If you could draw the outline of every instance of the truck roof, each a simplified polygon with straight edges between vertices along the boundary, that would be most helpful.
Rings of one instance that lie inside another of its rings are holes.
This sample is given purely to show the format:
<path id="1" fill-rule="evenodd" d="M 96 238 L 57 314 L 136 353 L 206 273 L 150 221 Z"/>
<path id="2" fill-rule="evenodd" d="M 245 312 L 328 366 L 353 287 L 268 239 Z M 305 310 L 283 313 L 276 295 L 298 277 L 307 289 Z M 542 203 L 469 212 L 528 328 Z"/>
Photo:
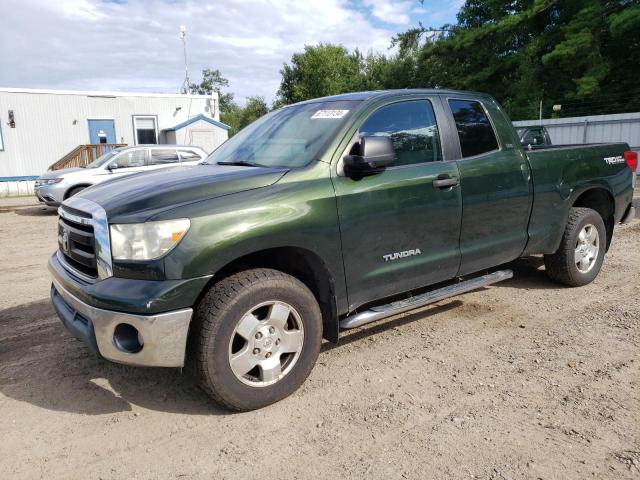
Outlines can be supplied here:
<path id="1" fill-rule="evenodd" d="M 484 93 L 469 91 L 442 89 L 393 89 L 391 90 L 383 90 L 356 92 L 347 93 L 336 95 L 317 98 L 312 99 L 296 103 L 296 105 L 324 102 L 351 100 L 361 101 L 398 95 L 415 93 L 419 94 L 458 95 L 472 95 L 482 97 L 488 97 L 489 95 Z"/>

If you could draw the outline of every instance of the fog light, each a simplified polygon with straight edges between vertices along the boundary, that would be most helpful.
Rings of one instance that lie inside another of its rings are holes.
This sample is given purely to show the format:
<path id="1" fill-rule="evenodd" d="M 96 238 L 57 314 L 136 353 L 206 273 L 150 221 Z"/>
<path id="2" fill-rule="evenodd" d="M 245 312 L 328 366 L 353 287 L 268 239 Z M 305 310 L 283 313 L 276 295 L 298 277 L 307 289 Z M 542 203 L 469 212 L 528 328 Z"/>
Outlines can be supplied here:
<path id="1" fill-rule="evenodd" d="M 126 353 L 137 353 L 142 350 L 144 343 L 143 338 L 139 331 L 136 328 L 129 324 L 122 323 L 117 325 L 114 331 L 113 341 L 116 347 L 120 350 Z"/>

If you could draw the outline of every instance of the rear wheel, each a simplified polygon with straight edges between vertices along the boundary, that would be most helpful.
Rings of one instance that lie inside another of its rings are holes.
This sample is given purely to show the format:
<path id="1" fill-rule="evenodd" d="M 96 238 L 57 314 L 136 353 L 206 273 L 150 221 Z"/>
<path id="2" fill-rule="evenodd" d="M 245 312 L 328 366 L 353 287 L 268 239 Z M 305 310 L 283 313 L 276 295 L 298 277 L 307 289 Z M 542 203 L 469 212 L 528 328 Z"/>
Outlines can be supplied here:
<path id="1" fill-rule="evenodd" d="M 555 253 L 544 257 L 546 270 L 549 277 L 555 281 L 571 286 L 581 286 L 592 282 L 600 271 L 604 258 L 606 246 L 606 231 L 604 223 L 600 215 L 594 210 L 587 208 L 572 208 L 567 223 L 560 246 Z"/>
<path id="2" fill-rule="evenodd" d="M 235 410 L 251 410 L 271 404 L 293 393 L 306 379 L 313 367 L 319 353 L 322 335 L 322 322 L 320 310 L 314 295 L 305 285 L 295 278 L 278 271 L 269 269 L 254 269 L 235 274 L 220 281 L 207 292 L 196 310 L 190 336 L 190 361 L 200 386 L 222 405 Z"/>

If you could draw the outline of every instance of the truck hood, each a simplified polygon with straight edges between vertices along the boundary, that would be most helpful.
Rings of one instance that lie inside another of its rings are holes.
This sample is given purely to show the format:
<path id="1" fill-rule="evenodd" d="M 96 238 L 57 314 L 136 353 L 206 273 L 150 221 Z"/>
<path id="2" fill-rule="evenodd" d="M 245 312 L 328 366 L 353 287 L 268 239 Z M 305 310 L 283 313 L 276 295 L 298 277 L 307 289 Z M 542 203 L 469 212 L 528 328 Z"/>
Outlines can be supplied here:
<path id="1" fill-rule="evenodd" d="M 96 185 L 82 192 L 78 195 L 98 204 L 104 208 L 110 222 L 132 223 L 145 221 L 160 213 L 186 204 L 267 186 L 276 182 L 289 170 L 281 168 L 269 168 L 199 164 L 191 166 L 180 166 L 173 168 L 165 168 L 150 172 L 143 172 L 112 180 Z"/>

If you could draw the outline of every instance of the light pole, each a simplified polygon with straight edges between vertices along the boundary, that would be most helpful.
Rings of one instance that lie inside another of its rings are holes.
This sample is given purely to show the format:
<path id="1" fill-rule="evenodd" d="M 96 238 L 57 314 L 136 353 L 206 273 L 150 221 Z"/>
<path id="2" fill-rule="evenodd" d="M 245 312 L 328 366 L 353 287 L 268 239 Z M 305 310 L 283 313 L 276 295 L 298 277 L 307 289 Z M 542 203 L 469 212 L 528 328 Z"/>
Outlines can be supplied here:
<path id="1" fill-rule="evenodd" d="M 187 53 L 186 42 L 186 26 L 182 25 L 180 28 L 180 37 L 182 41 L 183 45 L 183 49 L 185 70 L 185 78 L 183 82 L 182 88 L 182 92 L 186 94 L 190 93 L 191 87 L 188 71 Z"/>

